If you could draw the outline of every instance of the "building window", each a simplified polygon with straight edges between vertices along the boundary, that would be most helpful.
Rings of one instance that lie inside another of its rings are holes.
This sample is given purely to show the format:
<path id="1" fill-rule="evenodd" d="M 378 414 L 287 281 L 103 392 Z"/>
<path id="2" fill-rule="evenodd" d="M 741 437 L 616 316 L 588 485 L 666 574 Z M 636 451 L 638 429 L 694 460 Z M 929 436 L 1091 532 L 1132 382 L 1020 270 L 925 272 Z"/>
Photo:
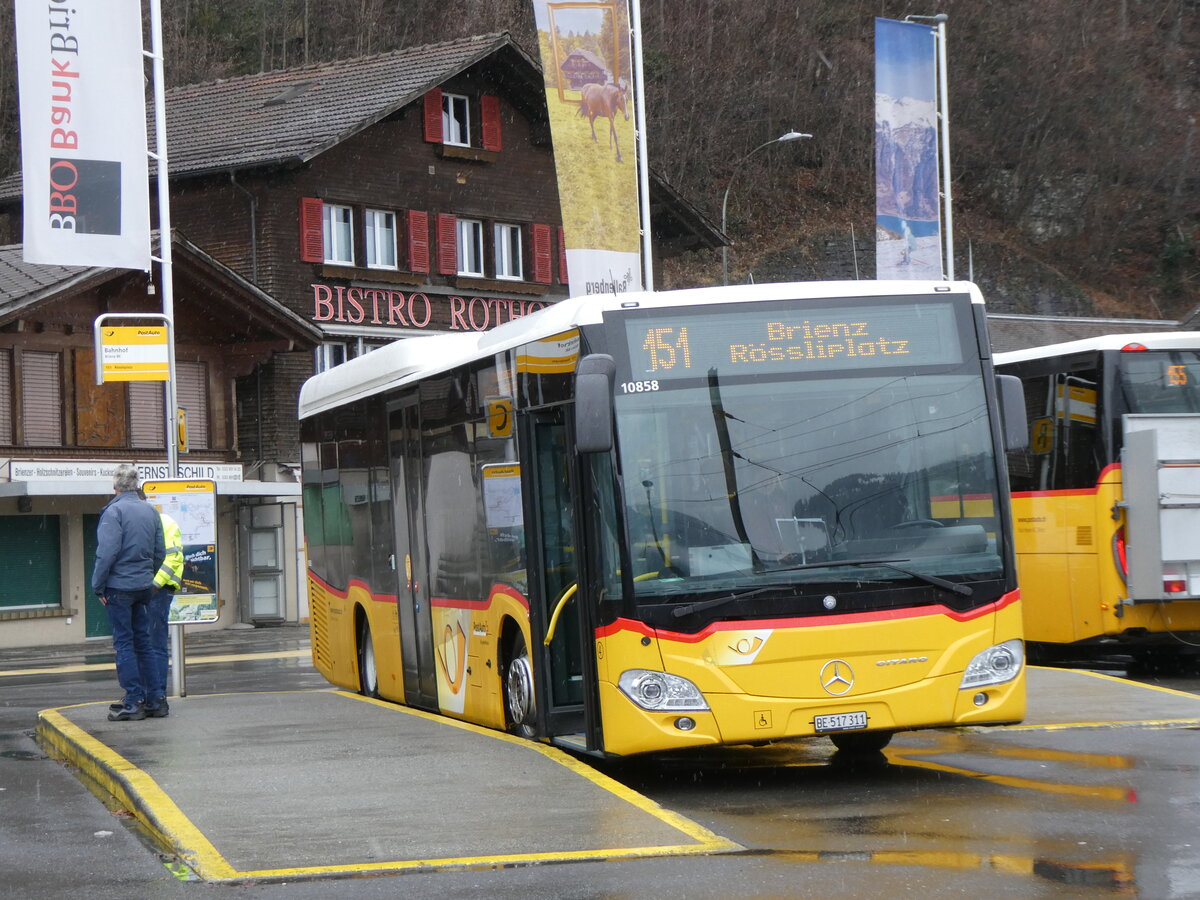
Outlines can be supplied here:
<path id="1" fill-rule="evenodd" d="M 352 338 L 343 342 L 326 342 L 317 347 L 314 352 L 314 368 L 316 372 L 322 372 L 356 357 L 364 355 L 383 345 L 369 343 L 362 338 Z"/>
<path id="2" fill-rule="evenodd" d="M 396 269 L 397 264 L 396 218 L 394 212 L 368 209 L 365 214 L 366 259 L 368 268 Z"/>
<path id="3" fill-rule="evenodd" d="M 482 277 L 484 273 L 483 264 L 483 225 L 479 220 L 463 219 L 457 219 L 457 261 L 458 269 L 457 274 L 461 275 Z"/>
<path id="4" fill-rule="evenodd" d="M 22 351 L 21 356 L 21 372 L 23 443 L 28 446 L 59 447 L 63 445 L 62 412 L 63 414 L 61 354 L 55 352 Z"/>
<path id="5" fill-rule="evenodd" d="M 523 280 L 521 226 L 497 223 L 494 227 L 495 261 L 495 274 L 498 279 Z"/>
<path id="6" fill-rule="evenodd" d="M 352 210 L 347 206 L 325 204 L 322 211 L 324 262 L 333 264 L 354 265 L 353 244 Z"/>
<path id="7" fill-rule="evenodd" d="M 468 98 L 461 95 L 442 93 L 442 135 L 444 143 L 459 146 L 470 146 L 469 109 Z"/>

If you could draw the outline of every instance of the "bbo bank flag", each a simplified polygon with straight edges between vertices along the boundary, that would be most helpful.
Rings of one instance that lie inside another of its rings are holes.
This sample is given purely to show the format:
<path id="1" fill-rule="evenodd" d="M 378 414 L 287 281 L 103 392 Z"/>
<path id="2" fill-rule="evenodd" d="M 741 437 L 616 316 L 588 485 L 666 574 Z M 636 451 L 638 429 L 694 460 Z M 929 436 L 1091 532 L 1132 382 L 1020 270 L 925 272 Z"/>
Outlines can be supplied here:
<path id="1" fill-rule="evenodd" d="M 943 277 L 941 248 L 936 95 L 937 88 L 935 30 L 929 26 L 877 18 L 875 24 L 876 76 L 876 102 L 875 113 L 876 249 L 877 279 L 939 280 Z"/>
<path id="2" fill-rule="evenodd" d="M 24 259 L 32 263 L 150 269 L 150 243 L 145 93 L 140 0 L 15 0 L 24 206 Z"/>
<path id="3" fill-rule="evenodd" d="M 638 195 L 629 19 L 627 0 L 563 2 L 532 0 L 538 36 L 557 175 L 570 296 L 642 290 Z"/>

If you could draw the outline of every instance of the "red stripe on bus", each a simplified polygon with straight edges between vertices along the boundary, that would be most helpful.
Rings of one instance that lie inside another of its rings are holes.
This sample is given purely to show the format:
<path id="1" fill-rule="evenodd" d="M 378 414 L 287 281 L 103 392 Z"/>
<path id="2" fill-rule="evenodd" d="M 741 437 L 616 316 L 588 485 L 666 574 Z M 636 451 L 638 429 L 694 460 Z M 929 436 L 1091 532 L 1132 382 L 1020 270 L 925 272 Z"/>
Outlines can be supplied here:
<path id="1" fill-rule="evenodd" d="M 619 619 L 609 625 L 596 630 L 596 637 L 608 637 L 624 630 L 683 643 L 699 643 L 713 634 L 724 631 L 821 627 L 912 619 L 940 615 L 962 622 L 973 620 L 996 612 L 1016 602 L 1021 593 L 1017 590 L 1005 594 L 995 602 L 964 613 L 957 612 L 941 605 L 926 607 L 844 614 L 816 617 L 746 620 L 734 620 L 715 622 L 696 634 L 687 634 L 655 629 L 643 623 L 628 619 Z"/>
<path id="2" fill-rule="evenodd" d="M 337 589 L 325 581 L 310 568 L 308 572 L 308 577 L 317 583 L 329 593 L 341 599 L 347 599 L 350 588 L 357 586 L 370 595 L 373 601 L 383 603 L 390 603 L 394 604 L 398 602 L 396 594 L 379 594 L 372 591 L 369 585 L 359 579 L 351 579 L 346 590 Z"/>
<path id="3" fill-rule="evenodd" d="M 1039 491 L 1026 491 L 1012 492 L 1011 497 L 1016 498 L 1026 498 L 1068 496 L 1084 496 L 1097 494 L 1101 483 L 1111 472 L 1119 472 L 1121 468 L 1121 463 L 1113 463 L 1105 467 L 1098 476 L 1096 485 L 1090 488 L 1062 489 Z"/>
<path id="4" fill-rule="evenodd" d="M 491 592 L 486 600 L 472 600 L 438 597 L 431 598 L 430 603 L 433 607 L 459 609 L 483 610 L 490 607 L 499 595 L 506 596 L 516 601 L 528 611 L 530 603 L 526 597 L 508 585 L 494 585 Z"/>

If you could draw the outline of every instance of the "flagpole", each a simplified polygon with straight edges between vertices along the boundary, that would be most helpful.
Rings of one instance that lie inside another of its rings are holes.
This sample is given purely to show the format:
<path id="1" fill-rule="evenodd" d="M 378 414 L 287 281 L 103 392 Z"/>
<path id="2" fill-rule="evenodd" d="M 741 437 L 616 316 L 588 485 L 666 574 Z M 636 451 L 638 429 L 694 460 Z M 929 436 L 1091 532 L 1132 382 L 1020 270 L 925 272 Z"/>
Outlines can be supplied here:
<path id="1" fill-rule="evenodd" d="M 161 0 L 150 0 L 151 34 L 151 51 L 148 55 L 152 63 L 155 128 L 155 149 L 148 155 L 156 161 L 160 278 L 163 314 L 168 326 L 168 378 L 165 384 L 164 420 L 169 480 L 178 479 L 177 406 L 173 284 L 172 243 L 169 192 L 169 179 L 162 42 Z M 169 628 L 172 687 L 173 696 L 186 697 L 184 642 L 182 626 Z"/>
<path id="2" fill-rule="evenodd" d="M 948 102 L 948 79 L 946 37 L 946 23 L 948 16 L 943 13 L 934 17 L 937 22 L 937 32 L 941 134 L 941 142 L 944 202 L 946 262 L 947 280 L 952 282 L 955 277 L 950 162 L 950 122 Z"/>
<path id="3" fill-rule="evenodd" d="M 641 30 L 641 9 L 640 0 L 631 0 L 631 48 L 633 52 L 632 68 L 636 94 L 635 109 L 635 122 L 637 133 L 638 152 L 637 157 L 642 250 L 644 279 L 643 288 L 648 291 L 654 289 L 654 272 L 652 252 L 652 236 L 649 195 L 648 155 Z"/>

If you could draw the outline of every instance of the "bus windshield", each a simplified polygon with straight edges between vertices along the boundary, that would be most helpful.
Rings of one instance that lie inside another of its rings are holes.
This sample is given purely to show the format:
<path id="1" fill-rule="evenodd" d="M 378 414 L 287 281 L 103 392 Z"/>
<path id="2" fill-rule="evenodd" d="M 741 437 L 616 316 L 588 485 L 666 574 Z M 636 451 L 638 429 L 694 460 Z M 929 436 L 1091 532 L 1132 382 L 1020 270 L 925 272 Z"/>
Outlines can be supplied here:
<path id="1" fill-rule="evenodd" d="M 694 382 L 650 395 L 618 396 L 617 419 L 625 511 L 636 601 L 640 604 L 693 603 L 698 593 L 754 591 L 758 587 L 790 586 L 795 597 L 820 585 L 897 588 L 897 582 L 959 588 L 963 583 L 1002 576 L 995 466 L 984 395 L 978 374 L 858 375 L 843 371 L 835 377 L 739 380 L 722 385 L 714 372 L 706 384 Z"/>
<path id="2" fill-rule="evenodd" d="M 1128 410 L 1133 413 L 1200 413 L 1200 351 L 1194 350 L 1123 352 L 1118 355 L 1120 384 Z"/>

